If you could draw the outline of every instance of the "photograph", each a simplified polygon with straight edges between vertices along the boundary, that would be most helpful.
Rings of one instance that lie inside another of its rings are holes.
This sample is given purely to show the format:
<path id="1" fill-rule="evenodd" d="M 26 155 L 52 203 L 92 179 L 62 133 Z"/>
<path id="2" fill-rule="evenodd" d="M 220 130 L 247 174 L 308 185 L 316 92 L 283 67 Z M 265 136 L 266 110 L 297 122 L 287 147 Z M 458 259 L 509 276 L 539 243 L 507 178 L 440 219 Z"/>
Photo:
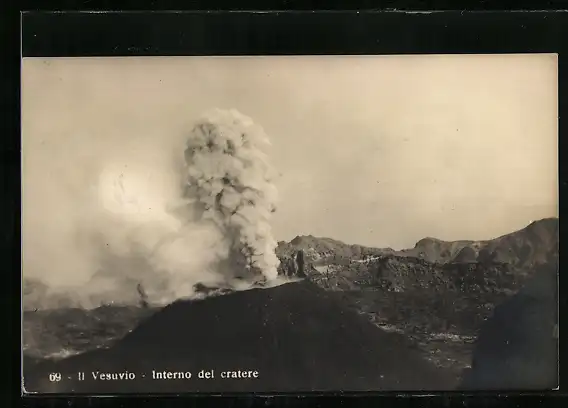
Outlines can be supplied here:
<path id="1" fill-rule="evenodd" d="M 21 66 L 22 393 L 32 394 L 303 393 L 482 391 L 544 391 L 558 388 L 558 256 L 559 252 L 558 107 L 558 54 L 460 54 L 269 56 L 24 57 Z"/>

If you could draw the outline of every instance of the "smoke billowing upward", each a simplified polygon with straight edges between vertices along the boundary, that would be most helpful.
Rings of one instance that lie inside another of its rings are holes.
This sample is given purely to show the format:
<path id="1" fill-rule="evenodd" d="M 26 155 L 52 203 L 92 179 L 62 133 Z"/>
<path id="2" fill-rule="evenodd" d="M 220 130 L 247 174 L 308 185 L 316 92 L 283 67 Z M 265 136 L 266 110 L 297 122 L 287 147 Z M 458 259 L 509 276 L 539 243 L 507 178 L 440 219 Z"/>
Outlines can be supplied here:
<path id="1" fill-rule="evenodd" d="M 204 116 L 184 137 L 138 138 L 127 142 L 101 138 L 89 155 L 62 154 L 57 163 L 52 165 L 44 152 L 45 168 L 51 167 L 50 178 L 38 184 L 24 183 L 23 242 L 23 276 L 37 283 L 24 288 L 24 308 L 70 305 L 94 307 L 106 302 L 131 303 L 139 301 L 141 286 L 149 303 L 166 303 L 181 297 L 194 296 L 194 284 L 218 285 L 238 289 L 246 288 L 256 282 L 274 280 L 279 261 L 275 254 L 276 242 L 271 234 L 270 217 L 275 208 L 277 193 L 272 181 L 273 174 L 264 149 L 269 144 L 263 130 L 246 117 L 235 111 L 215 110 Z M 40 196 L 47 208 L 57 208 L 57 214 L 49 214 L 40 207 L 36 198 Z"/>
<path id="2" fill-rule="evenodd" d="M 272 234 L 269 220 L 276 207 L 277 192 L 272 181 L 273 172 L 262 149 L 269 143 L 262 129 L 254 124 L 251 119 L 235 111 L 226 111 L 216 110 L 203 117 L 192 131 L 187 143 L 185 153 L 187 176 L 186 196 L 197 202 L 205 220 L 211 220 L 218 226 L 229 241 L 231 255 L 229 259 L 231 267 L 244 263 L 244 268 L 250 275 L 261 274 L 264 280 L 276 279 L 279 261 L 275 253 L 277 243 Z"/>

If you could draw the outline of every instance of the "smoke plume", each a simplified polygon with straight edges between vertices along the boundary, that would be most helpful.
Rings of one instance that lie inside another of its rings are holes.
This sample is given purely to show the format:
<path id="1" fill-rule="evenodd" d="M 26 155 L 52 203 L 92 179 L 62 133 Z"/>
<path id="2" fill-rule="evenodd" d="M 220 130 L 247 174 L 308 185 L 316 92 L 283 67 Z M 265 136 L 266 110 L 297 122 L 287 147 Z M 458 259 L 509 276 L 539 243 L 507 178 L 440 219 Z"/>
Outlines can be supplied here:
<path id="1" fill-rule="evenodd" d="M 202 212 L 203 220 L 212 220 L 229 242 L 231 255 L 229 259 L 231 266 L 240 273 L 239 268 L 234 268 L 235 264 L 244 264 L 244 269 L 251 277 L 260 273 L 265 280 L 276 279 L 279 261 L 275 254 L 277 243 L 271 234 L 270 217 L 275 210 L 276 198 L 276 190 L 272 181 L 273 173 L 262 150 L 269 143 L 262 129 L 254 124 L 251 119 L 244 116 L 235 111 L 225 111 L 217 110 L 206 116 L 195 126 L 187 143 L 185 152 L 187 179 L 186 197 L 195 201 Z"/>
<path id="2" fill-rule="evenodd" d="M 194 287 L 197 283 L 241 290 L 260 282 L 271 286 L 277 276 L 278 259 L 275 254 L 276 242 L 271 234 L 270 217 L 275 208 L 277 195 L 265 149 L 270 144 L 263 130 L 249 118 L 235 111 L 213 110 L 202 117 L 182 140 L 174 137 L 155 142 L 139 139 L 121 146 L 105 144 L 94 162 L 85 161 L 81 177 L 72 171 L 71 156 L 62 158 L 70 167 L 62 166 L 58 177 L 50 179 L 50 185 L 35 186 L 29 182 L 24 191 L 23 244 L 24 308 L 63 306 L 97 307 L 102 303 L 133 303 L 139 301 L 141 289 L 147 302 L 164 304 L 178 298 L 195 296 Z M 25 204 L 26 197 L 39 196 L 40 188 L 45 194 L 41 197 L 61 209 L 57 218 L 44 213 L 35 206 Z M 71 176 L 78 180 L 70 184 Z M 47 232 L 39 236 L 38 230 Z"/>

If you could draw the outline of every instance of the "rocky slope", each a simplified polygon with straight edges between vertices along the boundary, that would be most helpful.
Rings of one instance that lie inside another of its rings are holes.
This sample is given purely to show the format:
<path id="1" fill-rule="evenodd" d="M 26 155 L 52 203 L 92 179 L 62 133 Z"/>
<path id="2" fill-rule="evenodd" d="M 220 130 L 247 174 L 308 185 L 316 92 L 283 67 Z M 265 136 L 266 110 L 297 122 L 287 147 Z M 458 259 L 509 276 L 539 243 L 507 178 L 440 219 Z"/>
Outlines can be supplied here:
<path id="1" fill-rule="evenodd" d="M 482 325 L 474 350 L 471 370 L 467 371 L 462 387 L 466 389 L 548 390 L 555 388 L 558 384 L 558 361 L 557 270 L 550 265 L 539 267 L 539 270 L 517 294 L 495 308 L 493 315 Z"/>
<path id="2" fill-rule="evenodd" d="M 297 268 L 290 254 L 299 251 L 305 252 L 306 263 L 305 269 L 309 279 L 327 290 L 339 291 L 353 308 L 384 329 L 398 331 L 413 339 L 429 359 L 442 366 L 455 370 L 456 376 L 469 365 L 474 341 L 483 322 L 492 315 L 494 308 L 518 291 L 542 265 L 548 265 L 556 270 L 558 263 L 558 219 L 546 219 L 532 223 L 519 231 L 486 241 L 467 241 L 447 242 L 431 238 L 420 240 L 413 249 L 398 251 L 368 248 L 344 244 L 338 241 L 309 237 L 298 237 L 289 243 L 279 243 L 278 252 L 283 261 L 281 274 L 292 275 Z"/>
<path id="3" fill-rule="evenodd" d="M 518 276 L 528 275 L 533 266 L 547 262 L 557 262 L 558 252 L 558 219 L 551 218 L 534 222 L 522 230 L 491 240 L 483 241 L 463 241 L 447 242 L 432 238 L 421 239 L 412 249 L 397 251 L 390 248 L 375 248 L 346 244 L 338 240 L 308 236 L 298 236 L 288 243 L 279 242 L 276 252 L 281 261 L 280 274 L 287 276 L 298 276 L 297 255 L 301 251 L 305 259 L 305 272 L 318 282 L 326 280 L 329 288 L 357 288 L 367 285 L 386 285 L 397 292 L 410 287 L 427 285 L 430 289 L 441 284 L 449 272 L 451 276 L 447 282 L 449 289 L 469 282 L 453 275 L 454 269 L 460 276 L 469 268 L 485 271 L 483 280 L 470 283 L 482 285 L 488 291 L 494 277 L 498 288 L 505 290 L 516 290 Z M 54 308 L 76 306 L 62 294 L 51 292 L 41 281 L 23 278 L 24 310 L 33 310 L 48 305 Z M 134 305 L 137 301 L 136 282 L 129 282 L 128 301 Z M 504 270 L 508 268 L 516 270 L 514 279 Z M 502 271 L 497 273 L 502 279 L 493 274 L 495 270 Z M 465 266 L 473 263 L 480 264 L 476 266 Z M 417 279 L 422 274 L 425 279 Z"/>
<path id="4" fill-rule="evenodd" d="M 389 248 L 385 249 L 366 247 L 358 245 L 351 245 L 329 238 L 320 238 L 309 235 L 310 236 L 298 236 L 288 243 L 283 241 L 279 241 L 276 252 L 280 259 L 284 259 L 294 256 L 297 251 L 303 251 L 308 262 L 314 265 L 341 264 L 356 259 L 362 259 L 396 252 Z"/>
<path id="5" fill-rule="evenodd" d="M 408 390 L 446 390 L 456 386 L 455 379 L 431 365 L 400 335 L 382 331 L 347 307 L 336 293 L 327 292 L 306 280 L 267 289 L 254 289 L 196 301 L 178 301 L 156 313 L 108 350 L 98 350 L 57 362 L 46 362 L 24 372 L 27 391 L 76 392 L 230 392 L 254 392 Z M 125 372 L 137 374 L 137 381 L 94 381 L 90 372 Z M 192 372 L 192 379 L 160 381 L 152 380 L 152 371 Z M 221 373 L 228 370 L 258 371 L 258 379 L 222 379 Z M 49 372 L 60 372 L 67 380 L 50 384 L 46 379 Z M 199 370 L 214 370 L 215 377 L 208 380 L 196 378 Z M 79 371 L 86 372 L 87 380 L 79 382 L 76 377 Z"/>
<path id="6" fill-rule="evenodd" d="M 402 333 L 424 357 L 459 378 L 463 369 L 469 367 L 475 340 L 484 321 L 492 315 L 495 306 L 506 301 L 544 264 L 556 270 L 558 261 L 558 219 L 545 219 L 531 224 L 522 230 L 492 240 L 475 242 L 471 241 L 446 242 L 429 238 L 419 241 L 414 248 L 402 251 L 350 245 L 328 238 L 298 237 L 289 243 L 280 242 L 277 253 L 281 260 L 280 275 L 292 277 L 304 277 L 324 290 L 333 292 L 349 308 L 384 331 Z M 138 307 L 104 307 L 89 311 L 67 308 L 60 317 L 56 311 L 33 312 L 34 304 L 40 304 L 52 295 L 41 283 L 27 280 L 24 284 L 24 303 L 30 311 L 24 315 L 24 340 L 27 339 L 26 358 L 33 359 L 64 352 L 75 353 L 110 344 L 119 339 L 155 311 Z M 65 306 L 65 299 L 57 300 L 51 303 Z M 211 288 L 201 288 L 200 291 L 209 292 Z M 131 291 L 136 294 L 136 288 L 132 285 Z"/>
<path id="7" fill-rule="evenodd" d="M 507 263 L 519 268 L 526 268 L 552 260 L 558 253 L 559 226 L 557 218 L 548 218 L 533 222 L 523 229 L 490 240 L 478 241 L 445 241 L 430 237 L 422 239 L 415 244 L 414 248 L 396 251 L 391 248 L 371 248 L 358 245 L 352 245 L 328 238 L 319 238 L 312 236 L 298 236 L 288 243 L 280 242 L 277 249 L 277 254 L 281 257 L 287 257 L 299 250 L 304 251 L 306 258 L 314 265 L 337 264 L 343 264 L 349 261 L 391 255 L 406 258 L 417 258 L 434 263 L 464 262 L 497 263 Z"/>
<path id="8" fill-rule="evenodd" d="M 339 241 L 311 236 L 297 237 L 289 243 L 280 242 L 276 252 L 282 261 L 280 273 L 287 276 L 295 275 L 298 269 L 294 257 L 299 252 L 304 254 L 306 275 L 327 288 L 345 290 L 372 287 L 387 291 L 401 292 L 409 290 L 440 290 L 444 292 L 491 293 L 514 293 L 540 264 L 558 263 L 558 219 L 544 219 L 533 223 L 523 229 L 489 241 L 465 241 L 447 242 L 429 238 L 419 241 L 413 249 L 398 251 L 345 244 Z"/>
<path id="9" fill-rule="evenodd" d="M 121 338 L 141 321 L 155 313 L 158 309 L 148 308 L 144 309 L 136 306 L 104 306 L 90 310 L 75 308 L 70 308 L 30 311 L 23 311 L 23 350 L 25 357 L 33 359 L 41 359 L 46 358 L 57 359 L 106 346 L 111 342 Z"/>

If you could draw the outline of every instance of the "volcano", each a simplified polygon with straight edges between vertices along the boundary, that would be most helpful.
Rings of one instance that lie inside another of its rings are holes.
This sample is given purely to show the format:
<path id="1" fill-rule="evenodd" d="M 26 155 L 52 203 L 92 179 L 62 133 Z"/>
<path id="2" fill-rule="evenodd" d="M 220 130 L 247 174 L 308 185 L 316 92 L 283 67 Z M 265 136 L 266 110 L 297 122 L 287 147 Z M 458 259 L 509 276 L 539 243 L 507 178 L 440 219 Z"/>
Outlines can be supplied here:
<path id="1" fill-rule="evenodd" d="M 455 381 L 429 363 L 399 334 L 385 332 L 346 306 L 336 293 L 325 291 L 305 279 L 266 289 L 254 289 L 198 300 L 182 300 L 174 302 L 149 318 L 109 349 L 90 352 L 57 362 L 46 362 L 26 368 L 24 384 L 27 392 L 72 392 L 85 393 L 244 392 L 375 391 L 445 390 L 453 388 Z M 61 381 L 49 381 L 49 373 L 60 373 Z M 113 372 L 118 379 L 100 380 L 101 375 L 110 378 Z"/>

